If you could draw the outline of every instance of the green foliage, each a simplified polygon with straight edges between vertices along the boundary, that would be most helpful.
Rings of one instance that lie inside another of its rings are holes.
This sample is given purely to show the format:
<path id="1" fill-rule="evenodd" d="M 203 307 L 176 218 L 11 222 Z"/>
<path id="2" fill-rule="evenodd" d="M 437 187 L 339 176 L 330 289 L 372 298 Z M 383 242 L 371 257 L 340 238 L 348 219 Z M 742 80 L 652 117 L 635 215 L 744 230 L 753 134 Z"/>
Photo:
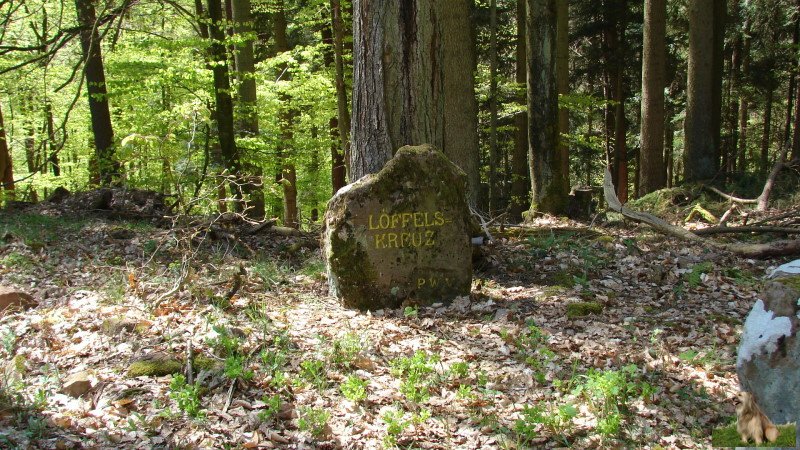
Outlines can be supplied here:
<path id="1" fill-rule="evenodd" d="M 525 404 L 521 413 L 521 418 L 516 420 L 514 424 L 514 431 L 522 442 L 527 443 L 539 436 L 538 431 L 540 426 L 553 435 L 559 435 L 564 440 L 566 440 L 564 436 L 572 427 L 573 423 L 573 419 L 578 413 L 577 409 L 572 404 L 566 404 L 556 407 L 545 407 L 538 405 L 532 407 Z"/>
<path id="2" fill-rule="evenodd" d="M 347 333 L 344 336 L 333 341 L 327 356 L 331 363 L 336 366 L 343 367 L 349 367 L 364 348 L 364 344 L 360 336 L 353 333 Z"/>
<path id="3" fill-rule="evenodd" d="M 418 317 L 418 307 L 412 306 L 406 306 L 403 311 L 404 317 L 409 318 L 414 318 Z"/>
<path id="4" fill-rule="evenodd" d="M 272 420 L 277 416 L 280 411 L 281 407 L 283 403 L 281 397 L 278 395 L 271 396 L 265 396 L 261 399 L 266 405 L 265 409 L 258 413 L 258 418 L 263 422 L 268 422 Z"/>
<path id="5" fill-rule="evenodd" d="M 349 375 L 340 386 L 340 389 L 345 398 L 355 403 L 359 403 L 365 400 L 367 397 L 366 388 L 367 390 L 367 381 L 355 375 Z"/>
<path id="6" fill-rule="evenodd" d="M 190 417 L 196 419 L 201 419 L 205 417 L 206 411 L 201 409 L 200 396 L 200 383 L 188 384 L 183 375 L 176 375 L 173 379 L 170 385 L 170 391 L 169 395 L 177 404 L 178 408 Z"/>
<path id="7" fill-rule="evenodd" d="M 305 360 L 300 363 L 300 377 L 319 390 L 323 390 L 327 385 L 327 380 L 325 366 L 325 361 L 314 359 L 312 360 Z"/>
<path id="8" fill-rule="evenodd" d="M 402 357 L 395 360 L 390 363 L 390 370 L 393 375 L 402 379 L 400 390 L 403 395 L 412 403 L 423 403 L 429 399 L 431 386 L 436 382 L 435 376 L 436 374 L 434 365 L 440 361 L 438 355 L 429 355 L 422 351 L 418 351 L 411 357 Z"/>
<path id="9" fill-rule="evenodd" d="M 702 281 L 702 275 L 713 272 L 713 264 L 707 261 L 700 263 L 696 264 L 692 267 L 691 271 L 685 274 L 687 284 L 691 287 L 696 287 L 700 285 Z"/>
<path id="10" fill-rule="evenodd" d="M 245 357 L 240 355 L 234 355 L 226 357 L 224 365 L 224 375 L 230 379 L 239 379 L 243 381 L 248 381 L 254 378 L 255 374 L 252 370 L 247 369 L 245 366 Z"/>
<path id="11" fill-rule="evenodd" d="M 326 432 L 327 422 L 330 416 L 330 414 L 326 411 L 321 409 L 304 406 L 299 408 L 298 427 L 301 431 L 306 431 L 315 437 L 322 437 Z"/>
<path id="12" fill-rule="evenodd" d="M 540 258 L 560 249 L 565 248 L 571 248 L 575 243 L 574 237 L 576 233 L 568 232 L 555 234 L 553 230 L 550 230 L 548 235 L 541 235 L 535 234 L 528 237 L 527 243 L 530 248 L 529 252 L 536 258 Z"/>

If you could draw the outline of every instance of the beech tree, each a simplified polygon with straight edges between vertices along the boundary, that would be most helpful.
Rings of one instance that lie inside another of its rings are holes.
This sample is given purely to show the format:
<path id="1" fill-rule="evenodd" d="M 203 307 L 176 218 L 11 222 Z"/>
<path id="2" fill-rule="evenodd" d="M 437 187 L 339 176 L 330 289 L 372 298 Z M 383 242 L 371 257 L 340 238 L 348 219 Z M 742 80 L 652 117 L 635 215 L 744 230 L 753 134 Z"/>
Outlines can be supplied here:
<path id="1" fill-rule="evenodd" d="M 2 196 L 0 196 L 0 202 L 4 199 L 13 199 L 14 195 L 15 185 L 13 175 L 13 161 L 10 154 L 8 145 L 4 119 L 3 118 L 2 109 L 0 106 L 0 187 L 2 190 Z"/>
<path id="2" fill-rule="evenodd" d="M 114 137 L 108 100 L 108 95 L 101 46 L 101 42 L 97 27 L 97 20 L 93 0 L 75 0 L 78 22 L 80 29 L 80 40 L 84 64 L 84 74 L 91 118 L 91 124 L 93 132 L 97 169 L 97 182 L 107 185 L 120 176 L 120 164 L 114 158 Z"/>
<path id="3" fill-rule="evenodd" d="M 527 49 L 528 71 L 527 79 L 529 156 L 532 190 L 531 211 L 559 214 L 565 212 L 569 188 L 567 176 L 563 171 L 562 155 L 558 148 L 558 94 L 556 82 L 556 0 L 527 0 Z"/>

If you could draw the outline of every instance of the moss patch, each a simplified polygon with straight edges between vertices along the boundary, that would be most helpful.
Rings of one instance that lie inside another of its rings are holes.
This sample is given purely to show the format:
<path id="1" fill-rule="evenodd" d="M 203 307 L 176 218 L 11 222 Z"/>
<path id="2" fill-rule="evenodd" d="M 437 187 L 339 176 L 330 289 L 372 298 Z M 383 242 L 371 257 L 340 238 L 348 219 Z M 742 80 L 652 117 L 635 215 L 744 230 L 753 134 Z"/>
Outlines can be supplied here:
<path id="1" fill-rule="evenodd" d="M 778 426 L 779 432 L 778 439 L 773 443 L 767 442 L 757 446 L 754 442 L 746 443 L 742 442 L 736 428 L 736 423 L 724 427 L 715 429 L 712 433 L 712 446 L 716 448 L 721 447 L 779 447 L 794 448 L 796 432 L 795 425 L 788 425 Z"/>
<path id="2" fill-rule="evenodd" d="M 600 303 L 594 302 L 577 302 L 568 304 L 566 308 L 567 310 L 567 317 L 571 319 L 579 317 L 583 317 L 592 314 L 597 314 L 602 313 L 603 307 Z"/>
<path id="3" fill-rule="evenodd" d="M 775 281 L 780 283 L 787 287 L 791 288 L 799 292 L 800 292 L 800 275 L 795 275 L 787 277 L 782 277 L 775 280 Z"/>
<path id="4" fill-rule="evenodd" d="M 165 376 L 181 372 L 183 367 L 183 363 L 177 359 L 165 356 L 158 356 L 133 362 L 129 367 L 127 371 L 127 376 L 132 378 L 142 376 Z"/>

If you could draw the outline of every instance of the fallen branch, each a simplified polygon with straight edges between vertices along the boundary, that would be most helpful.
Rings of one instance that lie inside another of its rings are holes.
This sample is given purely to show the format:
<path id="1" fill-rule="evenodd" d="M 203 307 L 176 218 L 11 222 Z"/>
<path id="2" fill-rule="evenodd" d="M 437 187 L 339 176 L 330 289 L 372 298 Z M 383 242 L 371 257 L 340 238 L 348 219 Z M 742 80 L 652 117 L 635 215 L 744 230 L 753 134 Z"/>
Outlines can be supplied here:
<path id="1" fill-rule="evenodd" d="M 703 235 L 722 234 L 747 233 L 780 233 L 791 234 L 800 233 L 800 228 L 784 227 L 772 227 L 766 226 L 762 227 L 756 226 L 744 226 L 734 227 L 720 226 L 718 227 L 712 227 L 696 230 L 693 233 L 699 236 Z"/>
<path id="2" fill-rule="evenodd" d="M 733 202 L 745 204 L 757 204 L 759 199 L 748 199 L 736 197 L 726 193 L 712 186 L 702 185 L 702 189 L 703 188 L 717 194 L 722 197 Z"/>
<path id="3" fill-rule="evenodd" d="M 609 208 L 632 220 L 646 224 L 663 234 L 676 237 L 694 243 L 726 251 L 750 258 L 763 258 L 775 256 L 783 256 L 800 254 L 800 239 L 777 241 L 766 244 L 725 244 L 703 238 L 681 227 L 675 226 L 652 214 L 636 211 L 623 206 L 617 197 L 609 171 L 606 169 L 604 177 L 604 195 Z"/>

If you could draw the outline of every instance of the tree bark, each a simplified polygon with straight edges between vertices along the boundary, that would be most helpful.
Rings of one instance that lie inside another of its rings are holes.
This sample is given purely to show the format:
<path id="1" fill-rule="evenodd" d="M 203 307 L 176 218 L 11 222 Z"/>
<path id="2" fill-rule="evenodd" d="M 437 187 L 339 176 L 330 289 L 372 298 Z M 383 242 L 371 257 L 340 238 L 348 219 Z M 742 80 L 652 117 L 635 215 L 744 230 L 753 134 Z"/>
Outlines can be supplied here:
<path id="1" fill-rule="evenodd" d="M 353 119 L 351 127 L 352 150 L 350 165 L 351 180 L 356 180 L 368 174 L 378 172 L 400 146 L 429 143 L 439 148 L 443 148 L 443 113 L 442 38 L 434 0 L 388 0 L 378 3 L 367 0 L 355 0 L 353 4 L 354 24 L 354 62 Z"/>
<path id="2" fill-rule="evenodd" d="M 480 184 L 479 169 L 478 124 L 478 107 L 475 89 L 474 73 L 476 66 L 475 48 L 470 19 L 469 0 L 450 0 L 437 2 L 442 30 L 441 35 L 444 40 L 443 63 L 443 146 L 442 150 L 447 157 L 467 174 L 468 202 L 473 207 L 477 206 Z"/>
<path id="3" fill-rule="evenodd" d="M 767 173 L 769 161 L 769 150 L 771 139 L 772 126 L 771 128 L 773 102 L 774 98 L 773 93 L 773 89 L 767 89 L 765 103 L 763 130 L 759 163 L 759 171 L 763 174 Z"/>
<path id="4" fill-rule="evenodd" d="M 243 137 L 255 137 L 259 135 L 259 126 L 257 110 L 257 90 L 256 86 L 253 47 L 253 32 L 250 0 L 231 0 L 231 14 L 234 33 L 242 38 L 234 55 L 240 83 L 238 87 L 240 120 L 239 135 Z M 261 167 L 255 164 L 242 162 L 242 190 L 248 199 L 243 204 L 245 216 L 256 219 L 263 219 L 265 215 L 265 208 Z M 238 158 L 243 159 L 241 153 Z"/>
<path id="5" fill-rule="evenodd" d="M 339 150 L 332 149 L 332 181 L 334 193 L 346 184 L 346 170 L 350 149 L 349 143 L 350 115 L 344 76 L 344 29 L 340 0 L 330 0 L 332 15 L 332 23 L 336 89 L 337 95 L 337 105 L 338 117 L 336 122 L 340 144 Z"/>
<path id="6" fill-rule="evenodd" d="M 569 9 L 568 0 L 556 0 L 557 15 L 556 38 L 556 73 L 557 89 L 559 96 L 567 95 L 569 91 Z M 570 171 L 569 160 L 569 148 L 568 141 L 564 136 L 569 134 L 569 112 L 567 108 L 559 106 L 559 148 L 561 162 L 562 166 L 560 170 L 568 180 L 566 182 L 569 186 L 569 175 Z"/>
<path id="7" fill-rule="evenodd" d="M 235 140 L 233 102 L 230 94 L 231 90 L 226 52 L 224 45 L 225 34 L 222 28 L 223 18 L 220 0 L 207 0 L 209 18 L 208 29 L 211 42 L 209 53 L 213 74 L 216 109 L 214 115 L 217 126 L 217 133 L 223 164 L 232 180 L 230 184 L 231 190 L 236 198 L 241 200 L 243 196 L 242 186 L 239 178 L 241 171 L 240 160 Z"/>
<path id="8" fill-rule="evenodd" d="M 293 140 L 293 123 L 297 112 L 290 107 L 291 97 L 283 93 L 280 97 L 282 104 L 280 110 L 280 141 L 278 145 L 278 160 L 279 172 L 276 177 L 283 190 L 283 217 L 284 225 L 291 228 L 299 228 L 297 197 L 297 181 L 295 164 L 287 157 L 287 153 Z M 277 9 L 274 15 L 274 20 L 276 51 L 280 53 L 291 50 L 287 36 L 287 29 L 288 23 L 286 15 L 284 0 L 278 0 Z M 284 67 L 280 67 L 278 71 L 283 72 Z"/>
<path id="9" fill-rule="evenodd" d="M 498 85 L 497 74 L 498 56 L 497 33 L 497 9 L 496 0 L 491 0 L 489 5 L 490 13 L 490 19 L 489 66 L 489 168 L 489 210 L 491 214 L 500 210 L 500 184 L 498 172 L 500 168 L 500 159 L 497 134 L 498 120 Z"/>
<path id="10" fill-rule="evenodd" d="M 105 78 L 103 61 L 94 5 L 92 0 L 75 0 L 78 23 L 80 27 L 80 40 L 84 62 L 84 74 L 86 82 L 92 128 L 94 137 L 95 152 L 99 175 L 99 180 L 102 185 L 108 185 L 120 176 L 121 165 L 114 158 L 113 131 L 108 101 L 108 96 Z"/>
<path id="11" fill-rule="evenodd" d="M 714 57 L 715 51 L 714 34 L 714 20 L 715 0 L 691 0 L 689 4 L 689 44 L 686 117 L 684 123 L 685 144 L 684 149 L 684 166 L 685 180 L 690 182 L 713 178 L 719 169 L 715 145 L 717 141 L 714 136 L 719 133 L 719 128 L 715 130 L 714 111 L 715 72 Z"/>
<path id="12" fill-rule="evenodd" d="M 642 196 L 666 186 L 666 174 L 664 160 L 664 88 L 666 84 L 665 62 L 666 48 L 665 44 L 666 22 L 666 0 L 645 0 L 643 59 L 642 63 L 641 140 L 640 179 L 638 196 Z"/>
<path id="13" fill-rule="evenodd" d="M 2 111 L 2 107 L 0 105 L 0 188 L 2 188 L 3 194 L 0 198 L 0 204 L 4 200 L 13 200 L 14 198 L 15 186 L 13 174 L 13 161 L 9 149 Z"/>
<path id="14" fill-rule="evenodd" d="M 562 171 L 563 165 L 558 147 L 558 95 L 555 77 L 556 73 L 556 0 L 527 0 L 527 55 L 528 73 L 527 77 L 529 130 L 529 163 L 531 174 L 532 194 L 531 211 L 555 214 L 561 214 L 565 211 L 569 187 L 567 178 Z"/>
<path id="15" fill-rule="evenodd" d="M 515 129 L 514 150 L 512 156 L 512 174 L 510 204 L 510 215 L 512 220 L 517 221 L 522 219 L 522 213 L 529 209 L 530 203 L 529 196 L 531 184 L 528 163 L 528 145 L 527 112 L 522 112 L 515 115 Z M 516 62 L 515 81 L 522 91 L 519 102 L 524 105 L 526 101 L 526 77 L 527 73 L 526 60 L 526 13 L 525 0 L 517 0 L 517 8 L 516 12 L 517 24 L 516 47 Z"/>

